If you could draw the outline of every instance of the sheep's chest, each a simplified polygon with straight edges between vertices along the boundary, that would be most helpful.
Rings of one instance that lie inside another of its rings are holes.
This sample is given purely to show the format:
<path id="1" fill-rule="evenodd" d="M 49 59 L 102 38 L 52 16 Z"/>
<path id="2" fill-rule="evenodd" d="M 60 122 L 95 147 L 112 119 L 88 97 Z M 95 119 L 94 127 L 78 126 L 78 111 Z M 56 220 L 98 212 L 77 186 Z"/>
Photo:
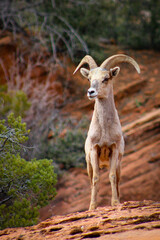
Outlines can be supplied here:
<path id="1" fill-rule="evenodd" d="M 102 126 L 98 124 L 91 127 L 89 133 L 90 138 L 93 145 L 98 145 L 101 149 L 104 146 L 110 147 L 110 146 L 119 142 L 121 138 L 122 133 L 121 132 L 119 127 L 117 127 L 117 123 L 114 123 L 111 119 L 107 119 L 105 123 L 105 126 L 102 127 Z"/>

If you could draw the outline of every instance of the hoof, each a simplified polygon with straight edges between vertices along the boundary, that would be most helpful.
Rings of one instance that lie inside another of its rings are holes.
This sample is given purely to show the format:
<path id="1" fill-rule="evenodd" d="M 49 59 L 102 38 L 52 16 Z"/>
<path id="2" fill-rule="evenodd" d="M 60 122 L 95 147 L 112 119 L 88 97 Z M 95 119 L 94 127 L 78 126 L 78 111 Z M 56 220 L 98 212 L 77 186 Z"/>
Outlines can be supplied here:
<path id="1" fill-rule="evenodd" d="M 91 204 L 89 208 L 89 211 L 94 210 L 95 210 L 97 206 L 95 205 L 97 204 Z"/>
<path id="2" fill-rule="evenodd" d="M 120 202 L 117 198 L 117 200 L 112 200 L 111 204 L 112 206 L 116 206 L 120 204 Z"/>

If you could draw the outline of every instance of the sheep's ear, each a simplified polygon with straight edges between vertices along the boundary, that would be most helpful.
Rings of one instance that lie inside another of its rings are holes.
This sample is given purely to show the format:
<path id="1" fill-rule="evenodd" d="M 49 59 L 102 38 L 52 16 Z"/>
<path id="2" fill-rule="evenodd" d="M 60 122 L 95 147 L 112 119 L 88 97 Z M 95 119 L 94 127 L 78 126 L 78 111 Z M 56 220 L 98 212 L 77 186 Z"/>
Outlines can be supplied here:
<path id="1" fill-rule="evenodd" d="M 120 68 L 119 67 L 115 67 L 111 69 L 110 68 L 110 73 L 111 77 L 114 77 L 118 75 L 120 70 Z"/>
<path id="2" fill-rule="evenodd" d="M 81 67 L 80 72 L 85 78 L 88 78 L 89 72 L 89 70 L 84 68 L 82 68 Z"/>

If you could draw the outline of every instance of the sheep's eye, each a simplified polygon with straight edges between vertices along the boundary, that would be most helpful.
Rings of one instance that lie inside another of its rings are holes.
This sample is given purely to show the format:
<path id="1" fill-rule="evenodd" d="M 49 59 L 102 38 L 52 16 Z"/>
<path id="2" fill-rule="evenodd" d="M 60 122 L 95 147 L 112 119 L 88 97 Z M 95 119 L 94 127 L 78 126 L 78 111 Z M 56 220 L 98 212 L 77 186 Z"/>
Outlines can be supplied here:
<path id="1" fill-rule="evenodd" d="M 104 78 L 103 82 L 102 80 L 103 83 L 108 81 L 109 79 L 107 76 L 106 78 Z"/>

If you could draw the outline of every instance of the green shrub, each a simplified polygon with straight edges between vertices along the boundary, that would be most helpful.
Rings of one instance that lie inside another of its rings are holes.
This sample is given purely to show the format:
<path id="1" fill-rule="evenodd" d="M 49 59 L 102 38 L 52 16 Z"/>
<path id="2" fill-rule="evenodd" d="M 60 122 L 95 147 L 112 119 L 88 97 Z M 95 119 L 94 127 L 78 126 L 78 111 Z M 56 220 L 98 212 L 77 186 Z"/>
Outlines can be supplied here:
<path id="1" fill-rule="evenodd" d="M 23 123 L 21 122 L 22 120 L 20 116 L 16 118 L 15 118 L 13 113 L 11 113 L 8 117 L 8 119 L 7 124 L 5 120 L 0 120 L 0 142 L 1 146 L 0 151 L 0 157 L 5 156 L 6 153 L 16 153 L 24 146 L 21 144 L 28 140 L 28 135 L 30 131 L 28 130 L 26 130 L 26 123 Z"/>
<path id="2" fill-rule="evenodd" d="M 65 137 L 63 138 L 57 138 L 54 144 L 55 145 L 49 144 L 47 145 L 49 146 L 45 146 L 46 149 L 44 153 L 47 157 L 52 158 L 54 162 L 60 166 L 62 167 L 60 168 L 68 169 L 74 167 L 83 167 L 85 162 L 84 147 L 85 138 L 85 134 L 80 131 L 76 130 L 77 131 L 69 131 L 67 132 Z"/>
<path id="3" fill-rule="evenodd" d="M 31 104 L 28 101 L 26 94 L 22 91 L 21 90 L 15 91 L 9 91 L 7 90 L 7 86 L 4 85 L 0 87 L 0 115 L 4 117 L 4 116 L 10 112 L 14 112 L 15 116 L 19 116 L 23 117 L 25 116 L 25 112 L 29 109 Z"/>
<path id="4" fill-rule="evenodd" d="M 84 145 L 86 137 L 88 124 L 89 124 L 87 119 L 82 119 L 82 120 L 76 127 L 71 123 L 69 123 L 65 122 L 62 127 L 58 125 L 55 129 L 53 139 L 48 141 L 44 140 L 43 140 L 40 146 L 40 152 L 37 157 L 43 158 L 44 156 L 50 159 L 53 159 L 53 161 L 57 167 L 57 173 L 59 172 L 59 168 L 64 169 L 69 169 L 73 167 L 84 167 L 85 165 L 85 160 Z M 63 137 L 62 135 L 61 137 L 61 131 L 62 133 L 65 128 L 66 132 Z"/>
<path id="5" fill-rule="evenodd" d="M 38 219 L 38 209 L 43 206 L 47 204 L 49 200 L 53 199 L 56 193 L 54 186 L 55 186 L 56 182 L 56 176 L 54 172 L 54 168 L 52 164 L 52 160 L 45 159 L 39 160 L 34 159 L 30 161 L 26 161 L 26 160 L 20 157 L 20 152 L 22 147 L 25 148 L 22 144 L 27 140 L 28 136 L 28 130 L 26 130 L 26 124 L 21 122 L 21 117 L 15 118 L 13 114 L 10 114 L 6 124 L 5 120 L 0 120 L 0 229 L 8 227 L 28 226 L 37 223 Z"/>

